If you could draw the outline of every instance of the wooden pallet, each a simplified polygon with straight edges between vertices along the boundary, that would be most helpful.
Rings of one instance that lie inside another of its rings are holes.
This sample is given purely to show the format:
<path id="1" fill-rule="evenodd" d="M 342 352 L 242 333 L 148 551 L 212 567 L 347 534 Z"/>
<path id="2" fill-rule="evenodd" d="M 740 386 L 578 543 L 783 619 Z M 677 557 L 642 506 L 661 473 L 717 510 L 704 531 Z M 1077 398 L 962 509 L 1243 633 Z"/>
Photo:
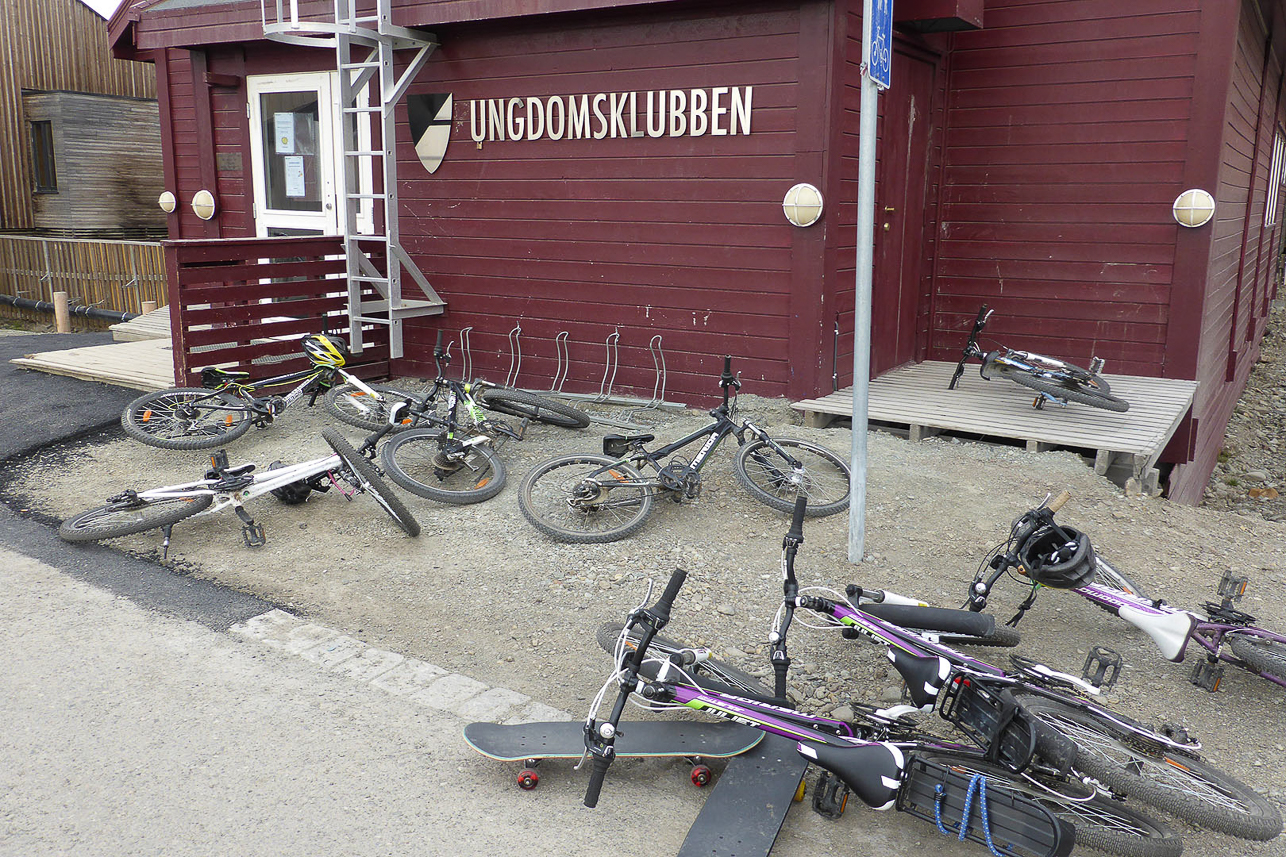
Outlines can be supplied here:
<path id="1" fill-rule="evenodd" d="M 1075 403 L 1062 407 L 1047 405 L 1039 411 L 1031 406 L 1035 393 L 1004 379 L 988 381 L 979 376 L 976 365 L 970 365 L 954 391 L 946 389 L 956 364 L 936 361 L 900 366 L 869 383 L 868 420 L 904 426 L 913 441 L 944 431 L 1023 441 L 1029 450 L 1038 451 L 1057 447 L 1093 450 L 1096 471 L 1102 474 L 1125 463 L 1128 476 L 1139 480 L 1140 490 L 1156 491 L 1156 462 L 1191 405 L 1198 381 L 1104 374 L 1114 395 L 1131 403 L 1128 413 L 1115 413 Z M 803 412 L 806 424 L 821 426 L 836 418 L 851 416 L 853 396 L 851 387 L 824 397 L 794 403 L 792 407 Z"/>
<path id="2" fill-rule="evenodd" d="M 115 341 L 135 341 L 155 339 L 171 339 L 171 322 L 169 306 L 167 305 L 128 321 L 115 324 L 109 327 Z"/>
<path id="3" fill-rule="evenodd" d="M 165 389 L 175 385 L 173 360 L 170 340 L 166 338 L 122 342 L 25 355 L 9 362 L 20 366 L 49 373 L 122 386 L 145 391 Z"/>

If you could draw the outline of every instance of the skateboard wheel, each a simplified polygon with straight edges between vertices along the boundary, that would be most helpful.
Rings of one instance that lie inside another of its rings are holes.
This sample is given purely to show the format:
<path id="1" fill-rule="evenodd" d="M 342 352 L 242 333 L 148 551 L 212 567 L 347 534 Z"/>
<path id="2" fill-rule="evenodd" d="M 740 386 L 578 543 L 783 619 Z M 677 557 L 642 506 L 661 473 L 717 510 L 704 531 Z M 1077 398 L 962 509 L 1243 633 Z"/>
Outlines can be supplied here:
<path id="1" fill-rule="evenodd" d="M 702 787 L 708 784 L 712 777 L 710 769 L 703 764 L 698 764 L 693 767 L 690 776 L 691 782 L 698 787 Z"/>
<path id="2" fill-rule="evenodd" d="M 538 773 L 534 770 L 530 768 L 526 768 L 519 772 L 517 779 L 517 784 L 524 790 L 530 790 L 535 788 L 538 784 L 540 779 Z"/>

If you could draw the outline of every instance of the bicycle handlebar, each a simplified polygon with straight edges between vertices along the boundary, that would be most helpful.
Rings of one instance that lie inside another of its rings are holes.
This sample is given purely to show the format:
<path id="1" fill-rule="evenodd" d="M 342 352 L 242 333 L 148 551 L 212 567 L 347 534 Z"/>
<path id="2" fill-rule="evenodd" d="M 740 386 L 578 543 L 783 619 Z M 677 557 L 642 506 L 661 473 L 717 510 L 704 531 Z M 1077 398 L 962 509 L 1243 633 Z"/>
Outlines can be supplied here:
<path id="1" fill-rule="evenodd" d="M 1048 510 L 1051 515 L 1059 511 L 1071 498 L 1070 492 L 1064 490 L 1048 504 Z"/>

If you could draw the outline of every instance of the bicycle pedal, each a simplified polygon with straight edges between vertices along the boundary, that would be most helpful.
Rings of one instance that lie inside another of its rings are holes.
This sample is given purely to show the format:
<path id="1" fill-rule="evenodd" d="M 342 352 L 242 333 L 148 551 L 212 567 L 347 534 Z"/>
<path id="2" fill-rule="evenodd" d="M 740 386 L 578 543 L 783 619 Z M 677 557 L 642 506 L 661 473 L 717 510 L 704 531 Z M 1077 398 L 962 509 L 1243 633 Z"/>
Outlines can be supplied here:
<path id="1" fill-rule="evenodd" d="M 816 786 L 814 790 L 812 804 L 813 810 L 823 817 L 834 819 L 841 817 L 845 809 L 849 793 L 847 786 L 837 778 L 832 776 L 828 771 L 823 770 L 819 773 Z"/>
<path id="2" fill-rule="evenodd" d="M 1217 588 L 1217 595 L 1233 603 L 1239 602 L 1243 597 L 1248 584 L 1248 576 L 1233 575 L 1231 569 L 1224 571 Z"/>
<path id="3" fill-rule="evenodd" d="M 1116 683 L 1123 664 L 1123 660 L 1120 654 L 1109 648 L 1102 646 L 1093 646 L 1087 655 L 1082 672 L 1082 678 L 1102 691 L 1110 690 Z"/>
<path id="4" fill-rule="evenodd" d="M 1212 693 L 1218 690 L 1224 674 L 1224 665 L 1217 661 L 1203 660 L 1195 663 L 1190 679 L 1191 683 Z"/>
<path id="5" fill-rule="evenodd" d="M 251 548 L 263 546 L 266 542 L 266 538 L 264 529 L 262 525 L 250 523 L 242 527 L 242 532 L 243 540 L 246 546 Z"/>

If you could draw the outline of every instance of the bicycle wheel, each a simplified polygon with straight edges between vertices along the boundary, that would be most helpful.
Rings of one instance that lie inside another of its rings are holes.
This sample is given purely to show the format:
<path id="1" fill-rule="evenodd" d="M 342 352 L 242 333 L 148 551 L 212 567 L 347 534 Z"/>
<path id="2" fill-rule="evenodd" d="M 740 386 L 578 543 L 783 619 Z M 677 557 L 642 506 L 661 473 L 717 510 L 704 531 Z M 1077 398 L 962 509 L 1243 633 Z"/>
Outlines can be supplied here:
<path id="1" fill-rule="evenodd" d="M 1073 768 L 1107 786 L 1192 823 L 1241 838 L 1264 841 L 1274 838 L 1282 831 L 1282 820 L 1276 807 L 1245 784 L 1199 760 L 1151 743 L 1100 717 L 1058 701 L 1017 693 L 1015 697 L 1033 717 L 1074 742 L 1077 750 Z"/>
<path id="2" fill-rule="evenodd" d="M 380 450 L 381 463 L 387 476 L 403 488 L 422 497 L 453 504 L 469 504 L 481 502 L 497 495 L 506 483 L 506 471 L 502 461 L 486 443 L 467 447 L 458 454 L 444 454 L 442 433 L 435 430 L 415 430 L 399 434 L 384 443 Z"/>
<path id="3" fill-rule="evenodd" d="M 1148 601 L 1154 600 L 1137 583 L 1111 565 L 1100 556 L 1096 555 L 1096 578 L 1094 582 Z"/>
<path id="4" fill-rule="evenodd" d="M 849 468 L 840 456 L 823 446 L 804 440 L 781 438 L 774 441 L 800 463 L 800 469 L 794 470 L 787 460 L 768 443 L 761 439 L 748 442 L 740 448 L 734 461 L 734 471 L 738 480 L 756 500 L 772 508 L 788 512 L 793 510 L 797 494 L 804 493 L 808 498 L 807 515 L 812 516 L 825 516 L 837 513 L 847 508 L 849 501 Z"/>
<path id="5" fill-rule="evenodd" d="M 1255 670 L 1286 680 L 1286 643 L 1274 640 L 1234 633 L 1229 635 L 1226 639 L 1233 652 Z"/>
<path id="6" fill-rule="evenodd" d="M 1183 844 L 1181 836 L 1169 827 L 1115 800 L 1098 795 L 1066 796 L 1059 792 L 1062 783 L 1016 775 L 1003 768 L 978 759 L 925 752 L 919 757 L 970 775 L 979 774 L 1031 799 L 1074 828 L 1076 845 L 1126 857 L 1177 857 L 1182 851 Z"/>
<path id="7" fill-rule="evenodd" d="M 379 395 L 373 396 L 353 384 L 345 384 L 332 387 L 323 400 L 326 411 L 333 417 L 349 425 L 369 431 L 376 431 L 388 424 L 390 407 L 409 398 L 418 401 L 422 396 L 401 389 L 379 385 L 367 385 Z M 392 431 L 397 432 L 410 428 L 410 424 L 396 427 Z"/>
<path id="8" fill-rule="evenodd" d="M 155 447 L 178 450 L 191 450 L 217 447 L 243 436 L 251 426 L 250 414 L 244 406 L 230 406 L 214 391 L 202 388 L 171 388 L 142 396 L 129 403 L 122 414 L 121 423 L 126 434 L 136 440 Z"/>
<path id="9" fill-rule="evenodd" d="M 760 696 L 773 697 L 772 691 L 757 678 L 733 666 L 714 659 L 683 668 L 701 686 L 707 689 L 737 694 L 746 693 Z M 609 654 L 614 654 L 624 623 L 618 622 L 609 622 L 602 625 L 596 633 L 597 642 Z M 693 648 L 681 642 L 657 635 L 649 646 L 649 655 L 668 657 L 684 649 Z M 631 649 L 637 647 L 638 629 L 632 629 L 626 643 Z"/>
<path id="10" fill-rule="evenodd" d="M 585 428 L 591 423 L 589 415 L 574 407 L 524 391 L 508 389 L 487 389 L 482 393 L 481 404 L 489 409 L 506 414 L 566 428 Z"/>
<path id="11" fill-rule="evenodd" d="M 652 489 L 632 467 L 604 455 L 585 454 L 555 458 L 538 465 L 525 476 L 519 488 L 519 506 L 525 518 L 537 529 L 556 540 L 578 543 L 604 543 L 625 538 L 641 528 L 653 508 Z"/>
<path id="12" fill-rule="evenodd" d="M 184 497 L 149 500 L 137 498 L 113 503 L 80 513 L 64 521 L 59 528 L 59 537 L 70 542 L 86 542 L 138 533 L 171 524 L 196 514 L 209 507 L 214 499 L 208 493 Z"/>
<path id="13" fill-rule="evenodd" d="M 1111 395 L 1096 383 L 1092 384 L 1074 380 L 1067 384 L 1054 383 L 1021 371 L 1005 372 L 1005 377 L 1017 383 L 1042 393 L 1115 412 L 1126 412 L 1129 408 L 1128 402 Z"/>
<path id="14" fill-rule="evenodd" d="M 357 485 L 362 491 L 369 494 L 394 520 L 397 525 L 409 536 L 417 536 L 420 532 L 419 524 L 402 503 L 380 477 L 373 465 L 354 450 L 350 444 L 334 429 L 326 428 L 321 431 L 323 437 L 331 448 L 343 461 Z"/>

